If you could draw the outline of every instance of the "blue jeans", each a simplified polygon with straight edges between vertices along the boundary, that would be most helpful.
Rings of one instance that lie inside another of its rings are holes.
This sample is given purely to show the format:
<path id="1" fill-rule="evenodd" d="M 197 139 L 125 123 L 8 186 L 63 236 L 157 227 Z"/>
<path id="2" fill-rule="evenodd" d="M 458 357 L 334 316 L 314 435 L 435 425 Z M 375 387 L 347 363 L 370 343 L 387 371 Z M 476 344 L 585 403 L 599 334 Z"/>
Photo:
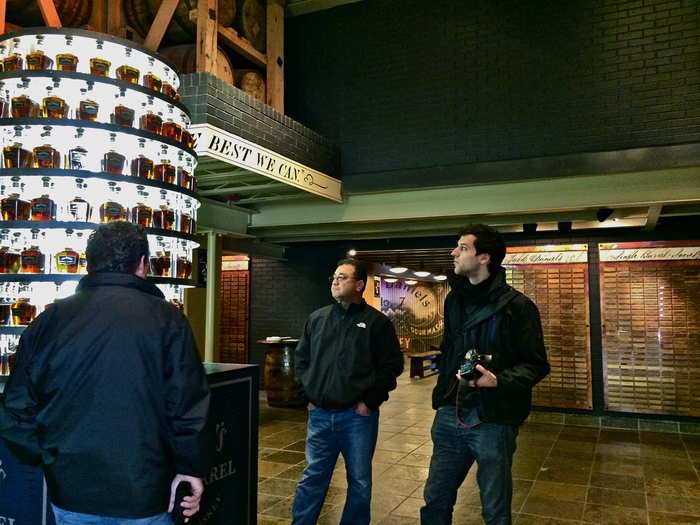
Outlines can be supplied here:
<path id="1" fill-rule="evenodd" d="M 474 409 L 460 409 L 460 419 L 464 422 L 477 422 L 476 427 L 464 428 L 457 423 L 454 406 L 446 406 L 437 411 L 431 430 L 433 449 L 428 478 L 424 491 L 425 506 L 420 511 L 422 525 L 448 525 L 452 523 L 452 514 L 458 490 L 475 460 L 478 464 L 477 481 L 479 486 L 483 520 L 489 525 L 511 525 L 512 477 L 511 473 L 512 457 L 516 448 L 517 426 L 481 423 L 475 420 Z"/>
<path id="2" fill-rule="evenodd" d="M 78 513 L 65 510 L 52 505 L 52 509 L 55 517 L 56 525 L 172 525 L 173 521 L 169 513 L 165 513 L 145 518 L 132 519 L 108 517 L 98 515 Z"/>
<path id="3" fill-rule="evenodd" d="M 348 487 L 346 501 L 340 522 L 341 525 L 365 525 L 370 523 L 370 507 L 372 484 L 372 461 L 377 439 L 379 410 L 375 410 L 367 416 L 357 414 L 354 408 L 343 410 L 327 410 L 316 408 L 308 413 L 306 452 L 307 466 L 297 487 L 293 508 L 293 525 L 312 525 L 316 523 L 329 486 L 339 453 L 343 454 L 347 475 Z"/>

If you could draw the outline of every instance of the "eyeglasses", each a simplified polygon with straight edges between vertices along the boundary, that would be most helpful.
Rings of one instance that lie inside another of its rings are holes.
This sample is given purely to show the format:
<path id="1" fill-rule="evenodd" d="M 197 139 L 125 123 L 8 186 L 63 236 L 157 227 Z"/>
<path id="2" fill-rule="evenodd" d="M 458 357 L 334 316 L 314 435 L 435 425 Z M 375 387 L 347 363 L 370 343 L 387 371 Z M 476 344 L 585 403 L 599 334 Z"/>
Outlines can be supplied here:
<path id="1" fill-rule="evenodd" d="M 330 282 L 328 283 L 332 283 L 336 280 L 340 281 L 338 282 L 343 282 L 349 279 L 355 279 L 354 277 L 343 274 L 338 274 L 330 276 L 329 275 L 328 281 Z"/>

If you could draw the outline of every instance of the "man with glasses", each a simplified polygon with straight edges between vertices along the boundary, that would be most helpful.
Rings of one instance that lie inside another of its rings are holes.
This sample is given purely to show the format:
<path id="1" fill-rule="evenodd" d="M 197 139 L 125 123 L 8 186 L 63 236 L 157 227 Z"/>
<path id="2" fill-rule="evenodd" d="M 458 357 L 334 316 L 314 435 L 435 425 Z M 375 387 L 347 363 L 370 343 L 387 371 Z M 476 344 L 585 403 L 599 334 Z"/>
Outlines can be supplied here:
<path id="1" fill-rule="evenodd" d="M 293 525 L 311 525 L 316 523 L 325 498 L 339 453 L 343 455 L 348 481 L 347 497 L 340 523 L 344 525 L 369 525 L 372 482 L 372 460 L 377 438 L 379 405 L 388 399 L 388 392 L 396 388 L 396 378 L 403 370 L 403 358 L 394 328 L 387 316 L 368 305 L 362 297 L 368 275 L 359 260 L 342 259 L 330 280 L 332 295 L 336 303 L 313 312 L 307 321 L 296 351 L 296 375 L 309 401 L 306 452 L 307 465 L 297 489 L 293 507 Z"/>

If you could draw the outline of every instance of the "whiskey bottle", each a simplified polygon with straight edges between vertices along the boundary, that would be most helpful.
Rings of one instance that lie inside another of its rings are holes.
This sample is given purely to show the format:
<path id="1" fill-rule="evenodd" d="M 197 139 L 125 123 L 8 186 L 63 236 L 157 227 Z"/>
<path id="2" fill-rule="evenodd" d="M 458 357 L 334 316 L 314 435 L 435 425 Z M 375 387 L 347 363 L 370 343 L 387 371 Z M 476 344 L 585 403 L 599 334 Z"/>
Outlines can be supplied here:
<path id="1" fill-rule="evenodd" d="M 127 215 L 126 211 L 122 205 L 117 202 L 113 201 L 108 201 L 101 205 L 100 210 L 100 219 L 101 223 L 109 223 L 109 222 L 125 220 L 127 219 Z"/>
<path id="2" fill-rule="evenodd" d="M 74 149 L 69 150 L 67 158 L 67 164 L 66 168 L 73 170 L 83 170 L 87 169 L 88 154 L 87 150 L 77 145 Z"/>
<path id="3" fill-rule="evenodd" d="M 192 217 L 186 213 L 181 213 L 180 216 L 180 227 L 179 231 L 186 233 L 194 233 L 192 228 L 193 222 Z"/>
<path id="4" fill-rule="evenodd" d="M 104 155 L 103 164 L 103 171 L 108 173 L 117 174 L 123 174 L 124 167 L 126 158 L 122 155 L 113 150 L 112 150 Z"/>
<path id="5" fill-rule="evenodd" d="M 29 202 L 20 199 L 18 193 L 13 193 L 4 198 L 0 202 L 0 207 L 2 215 L 2 219 L 6 221 L 19 220 L 29 220 L 30 214 L 30 206 Z"/>
<path id="6" fill-rule="evenodd" d="M 162 82 L 161 92 L 168 97 L 175 99 L 177 95 L 177 93 L 175 89 L 171 84 L 167 82 Z"/>
<path id="7" fill-rule="evenodd" d="M 37 50 L 36 52 L 27 54 L 26 56 L 27 70 L 40 70 L 51 69 L 53 64 L 53 60 L 44 54 L 42 50 Z"/>
<path id="8" fill-rule="evenodd" d="M 134 110 L 122 105 L 120 105 L 115 107 L 113 115 L 113 123 L 120 126 L 127 127 L 133 127 L 134 120 L 135 116 Z"/>
<path id="9" fill-rule="evenodd" d="M 0 304 L 0 326 L 7 326 L 10 324 L 11 314 L 11 305 L 6 303 L 2 303 L 4 304 Z"/>
<path id="10" fill-rule="evenodd" d="M 176 262 L 176 277 L 182 279 L 190 279 L 192 271 L 192 265 L 190 261 L 185 257 L 179 257 Z"/>
<path id="11" fill-rule="evenodd" d="M 185 130 L 182 131 L 181 140 L 181 144 L 186 147 L 190 149 L 194 147 L 194 143 L 195 141 L 194 137 L 189 131 Z"/>
<path id="12" fill-rule="evenodd" d="M 96 121 L 97 119 L 99 108 L 99 104 L 94 101 L 88 99 L 80 102 L 77 116 L 79 120 Z"/>
<path id="13" fill-rule="evenodd" d="M 177 173 L 175 167 L 171 164 L 169 160 L 163 159 L 161 163 L 155 166 L 154 173 L 154 179 L 160 181 L 166 182 L 170 184 L 175 184 Z"/>
<path id="14" fill-rule="evenodd" d="M 162 125 L 162 135 L 173 140 L 177 142 L 181 142 L 182 132 L 182 127 L 176 123 L 171 120 L 173 119 L 167 119 L 169 120 Z"/>
<path id="15" fill-rule="evenodd" d="M 13 325 L 18 326 L 29 325 L 36 315 L 36 306 L 30 304 L 28 298 L 18 298 L 16 302 L 11 307 L 12 319 Z"/>
<path id="16" fill-rule="evenodd" d="M 180 167 L 177 171 L 178 175 L 178 185 L 186 189 L 193 190 L 193 176 L 187 171 Z"/>
<path id="17" fill-rule="evenodd" d="M 68 113 L 68 106 L 64 100 L 55 96 L 47 96 L 42 101 L 42 113 L 44 117 L 51 118 L 66 118 Z"/>
<path id="18" fill-rule="evenodd" d="M 166 230 L 174 230 L 175 222 L 175 212 L 166 205 L 161 205 L 159 209 L 154 211 L 153 216 L 153 223 L 154 227 Z"/>
<path id="19" fill-rule="evenodd" d="M 153 210 L 149 207 L 142 203 L 138 203 L 135 207 L 132 208 L 131 215 L 131 221 L 134 223 L 143 227 L 152 227 L 153 215 Z"/>
<path id="20" fill-rule="evenodd" d="M 160 134 L 162 127 L 162 118 L 150 111 L 146 114 L 141 116 L 140 123 L 140 129 L 146 131 L 156 134 Z"/>
<path id="21" fill-rule="evenodd" d="M 45 143 L 45 145 L 37 147 L 33 149 L 33 159 L 34 157 L 33 167 L 40 168 L 55 168 L 57 169 L 61 167 L 61 154 L 49 145 Z"/>
<path id="22" fill-rule="evenodd" d="M 74 72 L 77 71 L 78 59 L 75 55 L 66 53 L 56 55 L 56 69 L 60 71 L 70 71 Z"/>
<path id="23" fill-rule="evenodd" d="M 21 265 L 21 273 L 31 273 L 33 274 L 44 273 L 44 262 L 45 258 L 37 246 L 31 246 L 31 247 L 22 251 L 20 255 Z"/>
<path id="24" fill-rule="evenodd" d="M 16 143 L 12 146 L 7 146 L 3 148 L 4 164 L 4 168 L 26 168 L 30 167 L 33 161 L 33 157 L 31 152 L 22 148 L 20 143 Z"/>
<path id="25" fill-rule="evenodd" d="M 30 200 L 31 220 L 46 221 L 55 220 L 56 216 L 55 211 L 55 206 L 54 201 L 49 198 L 49 195 L 42 195 L 41 197 Z"/>
<path id="26" fill-rule="evenodd" d="M 82 251 L 79 256 L 79 268 L 78 273 L 83 274 L 87 274 L 87 265 L 86 254 Z"/>
<path id="27" fill-rule="evenodd" d="M 146 87 L 154 90 L 160 92 L 162 88 L 162 82 L 160 78 L 156 76 L 149 72 L 148 74 L 144 75 L 143 80 L 143 85 Z"/>
<path id="28" fill-rule="evenodd" d="M 153 179 L 153 167 L 154 169 L 153 161 L 149 159 L 143 155 L 140 155 L 136 158 L 132 159 L 131 164 L 131 176 L 138 177 L 146 179 Z"/>
<path id="29" fill-rule="evenodd" d="M 93 58 L 89 60 L 90 68 L 90 74 L 98 76 L 109 76 L 109 70 L 111 66 L 111 62 L 103 59 L 97 58 Z"/>
<path id="30" fill-rule="evenodd" d="M 25 95 L 19 95 L 21 96 L 11 98 L 11 111 L 10 111 L 12 118 L 23 118 L 34 117 L 36 114 L 36 105 L 30 98 Z"/>
<path id="31" fill-rule="evenodd" d="M 8 247 L 4 246 L 5 247 L 0 248 L 0 273 L 5 274 L 10 273 L 14 274 L 18 273 L 20 266 L 20 254 L 12 250 Z"/>
<path id="32" fill-rule="evenodd" d="M 79 272 L 79 268 L 80 257 L 79 253 L 67 247 L 64 251 L 57 253 L 55 257 L 56 267 L 56 271 L 60 273 L 70 273 L 74 274 Z"/>
<path id="33" fill-rule="evenodd" d="M 166 251 L 164 252 L 156 252 L 156 256 L 150 258 L 151 273 L 155 276 L 164 277 L 170 277 L 171 264 L 170 253 Z"/>
<path id="34" fill-rule="evenodd" d="M 135 84 L 138 84 L 140 73 L 139 69 L 127 65 L 123 65 L 116 69 L 116 75 L 118 79 Z"/>
<path id="35" fill-rule="evenodd" d="M 14 54 L 4 58 L 2 61 L 3 63 L 3 71 L 8 71 L 21 70 L 23 67 L 23 60 L 22 56 L 18 53 L 14 53 Z"/>
<path id="36" fill-rule="evenodd" d="M 80 196 L 77 196 L 68 203 L 68 211 L 70 220 L 77 222 L 90 222 L 91 214 L 91 207 L 89 203 Z"/>

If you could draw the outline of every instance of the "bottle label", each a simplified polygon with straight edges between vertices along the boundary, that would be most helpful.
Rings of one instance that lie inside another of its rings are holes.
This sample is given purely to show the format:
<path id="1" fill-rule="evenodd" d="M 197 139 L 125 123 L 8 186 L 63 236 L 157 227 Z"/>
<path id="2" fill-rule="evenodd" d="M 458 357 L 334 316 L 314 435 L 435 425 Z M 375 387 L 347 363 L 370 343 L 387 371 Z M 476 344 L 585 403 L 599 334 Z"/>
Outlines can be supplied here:
<path id="1" fill-rule="evenodd" d="M 79 170 L 86 168 L 86 162 L 87 156 L 86 152 L 81 151 L 77 150 L 70 150 L 69 155 L 69 159 L 70 169 Z"/>
<path id="2" fill-rule="evenodd" d="M 70 266 L 75 266 L 78 264 L 79 260 L 78 256 L 74 255 L 59 254 L 57 257 L 57 262 L 59 265 Z"/>

